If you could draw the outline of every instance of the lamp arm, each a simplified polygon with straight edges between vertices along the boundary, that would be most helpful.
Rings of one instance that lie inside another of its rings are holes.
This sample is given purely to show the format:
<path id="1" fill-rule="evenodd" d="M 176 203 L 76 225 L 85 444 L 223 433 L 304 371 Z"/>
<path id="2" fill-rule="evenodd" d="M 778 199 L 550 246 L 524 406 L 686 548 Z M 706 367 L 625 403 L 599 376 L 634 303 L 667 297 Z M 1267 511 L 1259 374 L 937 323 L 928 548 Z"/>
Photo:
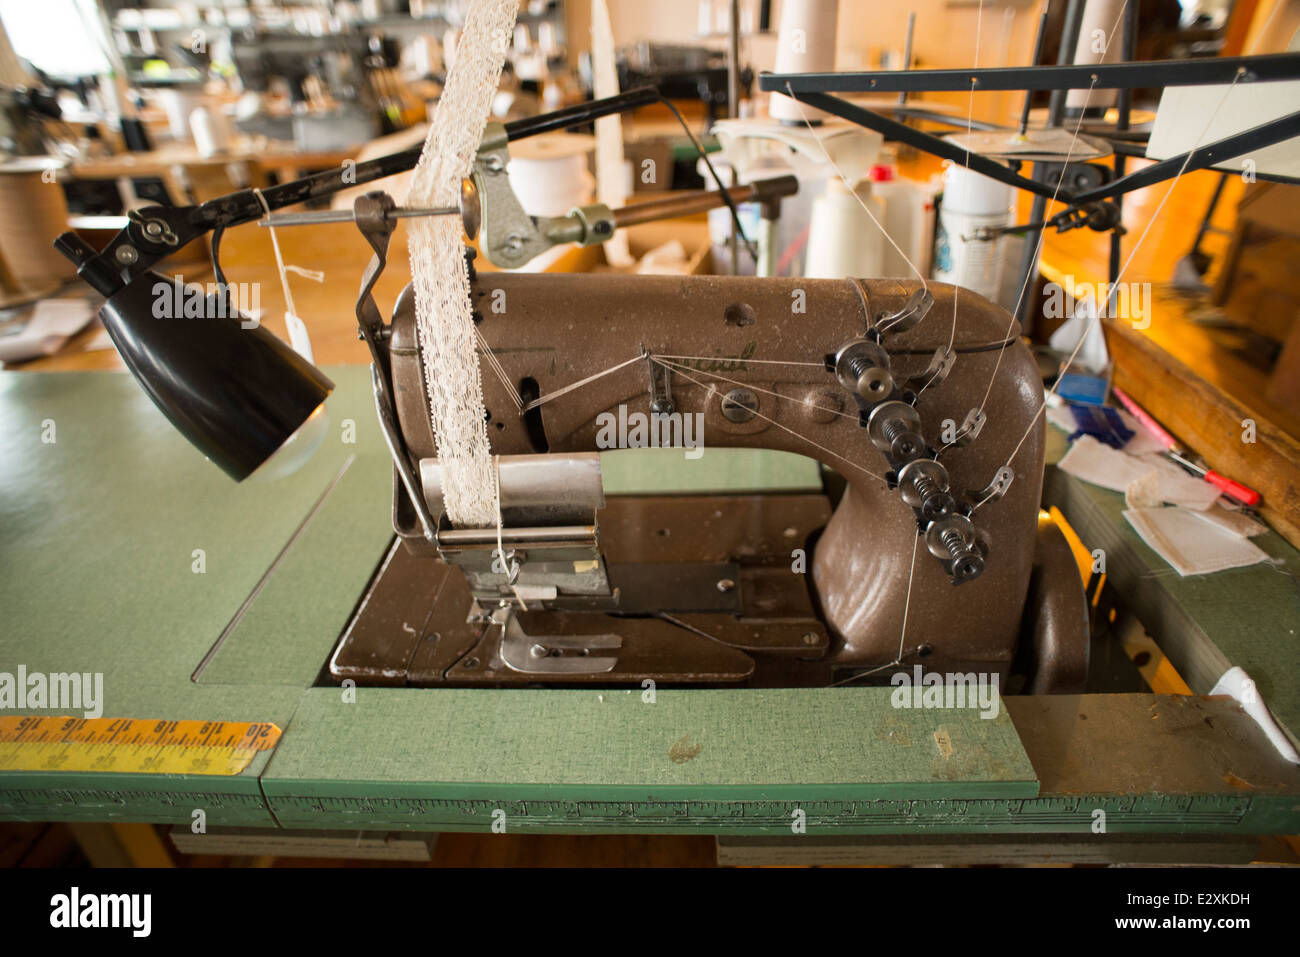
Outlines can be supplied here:
<path id="1" fill-rule="evenodd" d="M 115 235 L 103 250 L 97 251 L 73 232 L 64 232 L 53 242 L 56 249 L 77 267 L 79 276 L 104 296 L 111 296 L 162 259 L 205 234 L 256 220 L 270 210 L 334 195 L 342 190 L 415 168 L 423 149 L 414 148 L 344 168 L 327 170 L 261 191 L 245 189 L 192 206 L 177 207 L 151 206 L 129 212 L 130 222 Z M 507 139 L 513 141 L 542 133 L 584 125 L 599 117 L 627 111 L 662 99 L 657 89 L 648 85 L 615 96 L 592 101 L 536 117 L 525 118 L 505 125 Z"/>

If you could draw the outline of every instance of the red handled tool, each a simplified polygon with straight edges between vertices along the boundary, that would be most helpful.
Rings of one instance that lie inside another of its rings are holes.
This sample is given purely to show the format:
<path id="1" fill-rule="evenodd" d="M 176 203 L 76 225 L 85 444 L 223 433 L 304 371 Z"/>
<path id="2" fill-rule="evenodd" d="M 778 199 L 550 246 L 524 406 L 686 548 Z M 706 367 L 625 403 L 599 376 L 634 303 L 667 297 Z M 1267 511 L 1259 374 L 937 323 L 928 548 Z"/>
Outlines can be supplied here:
<path id="1" fill-rule="evenodd" d="M 1166 453 L 1173 460 L 1218 488 L 1225 494 L 1242 503 L 1249 506 L 1257 505 L 1261 499 L 1260 493 L 1219 473 L 1190 461 L 1172 450 Z"/>

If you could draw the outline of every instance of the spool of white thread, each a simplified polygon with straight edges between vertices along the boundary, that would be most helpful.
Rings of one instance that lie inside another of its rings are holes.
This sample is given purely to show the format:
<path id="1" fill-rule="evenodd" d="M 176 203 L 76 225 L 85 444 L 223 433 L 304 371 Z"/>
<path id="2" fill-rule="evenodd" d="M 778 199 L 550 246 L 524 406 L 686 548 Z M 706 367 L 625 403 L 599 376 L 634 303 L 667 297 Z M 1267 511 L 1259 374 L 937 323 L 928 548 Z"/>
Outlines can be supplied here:
<path id="1" fill-rule="evenodd" d="M 835 66 L 839 0 L 785 0 L 782 4 L 778 43 L 774 69 L 777 74 L 789 73 L 834 72 Z M 827 116 L 824 112 L 801 104 L 785 95 L 772 92 L 768 113 L 774 119 L 802 123 L 805 116 L 811 121 Z"/>
<path id="2" fill-rule="evenodd" d="M 556 133 L 527 138 L 512 145 L 512 156 L 507 168 L 511 186 L 525 212 L 533 216 L 563 216 L 576 206 L 586 205 L 594 200 L 595 180 L 588 169 L 587 154 L 595 147 L 595 137 L 583 134 Z"/>

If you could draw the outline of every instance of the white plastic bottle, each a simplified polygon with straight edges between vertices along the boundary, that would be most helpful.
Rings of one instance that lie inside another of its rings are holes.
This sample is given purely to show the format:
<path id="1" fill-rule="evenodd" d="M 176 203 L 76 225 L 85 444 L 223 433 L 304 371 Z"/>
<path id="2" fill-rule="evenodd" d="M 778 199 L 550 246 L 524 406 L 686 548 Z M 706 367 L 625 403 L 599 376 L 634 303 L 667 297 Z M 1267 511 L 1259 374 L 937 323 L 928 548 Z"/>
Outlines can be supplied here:
<path id="1" fill-rule="evenodd" d="M 814 201 L 811 214 L 804 274 L 811 278 L 878 278 L 882 268 L 882 249 L 886 245 L 881 228 L 885 223 L 885 205 L 872 194 L 870 181 L 862 180 L 852 191 L 838 176 L 834 176 L 828 182 L 824 193 Z M 871 207 L 870 216 L 862 204 Z"/>
<path id="2" fill-rule="evenodd" d="M 997 301 L 1005 255 L 1005 237 L 1000 234 L 991 239 L 976 239 L 977 230 L 1006 226 L 1012 222 L 1014 196 L 1011 186 L 954 164 L 948 167 L 944 175 L 944 187 L 936 233 L 933 278 L 969 289 L 993 301 Z"/>
<path id="3" fill-rule="evenodd" d="M 927 276 L 933 244 L 933 198 L 929 189 L 923 184 L 898 177 L 894 166 L 876 163 L 869 171 L 873 194 L 884 203 L 886 216 L 884 223 L 888 234 L 898 249 L 888 241 L 884 242 L 881 278 L 917 279 L 919 273 Z"/>

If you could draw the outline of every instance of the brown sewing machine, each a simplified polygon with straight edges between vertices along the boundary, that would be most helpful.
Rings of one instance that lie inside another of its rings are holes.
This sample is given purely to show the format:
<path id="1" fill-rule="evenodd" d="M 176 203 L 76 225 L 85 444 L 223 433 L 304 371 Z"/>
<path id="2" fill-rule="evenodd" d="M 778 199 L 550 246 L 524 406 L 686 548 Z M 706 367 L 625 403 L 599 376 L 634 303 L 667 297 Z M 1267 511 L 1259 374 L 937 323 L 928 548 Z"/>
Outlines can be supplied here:
<path id="1" fill-rule="evenodd" d="M 375 252 L 356 307 L 360 330 L 372 353 L 377 412 L 394 458 L 393 543 L 365 592 L 330 661 L 334 680 L 425 685 L 635 685 L 647 680 L 702 685 L 823 685 L 837 682 L 886 683 L 899 670 L 999 675 L 1002 690 L 1079 691 L 1087 672 L 1088 624 L 1079 576 L 1064 536 L 1039 510 L 1043 462 L 1042 381 L 1008 314 L 970 291 L 900 281 L 483 273 L 470 278 L 476 325 L 501 375 L 482 375 L 491 447 L 499 457 L 500 526 L 456 529 L 447 521 L 410 288 L 401 296 L 389 325 L 371 295 L 396 218 L 458 210 L 399 210 L 385 193 L 358 198 L 353 213 L 288 214 L 282 224 L 354 219 Z M 246 190 L 193 208 L 145 208 L 101 251 L 69 232 L 55 244 L 108 300 L 100 314 L 123 359 L 164 413 L 212 461 L 240 480 L 292 443 L 332 387 L 322 373 L 260 326 L 242 324 L 221 296 L 209 295 L 203 323 L 159 321 L 159 291 L 172 288 L 149 265 L 211 231 L 214 263 L 223 229 L 414 165 L 418 150 L 254 192 Z M 658 428 L 698 423 L 689 456 L 728 446 L 780 450 L 814 457 L 826 466 L 821 493 L 604 497 L 598 452 L 634 414 Z M 686 211 L 678 198 L 616 210 L 594 205 L 548 221 L 526 216 L 507 186 L 505 144 L 518 137 L 570 126 L 658 98 L 641 90 L 489 130 L 458 211 L 497 265 L 519 265 L 554 242 L 603 242 L 621 225 Z M 778 179 L 686 199 L 686 205 L 758 201 L 769 221 L 794 184 Z M 401 650 L 413 629 L 422 634 L 414 660 Z M 756 254 L 760 275 L 772 261 Z"/>
<path id="2" fill-rule="evenodd" d="M 1087 671 L 1088 626 L 1079 575 L 1061 531 L 1039 514 L 1043 461 L 1042 388 L 1036 365 L 1004 311 L 965 289 L 894 281 L 484 273 L 472 277 L 474 303 L 508 302 L 505 313 L 476 309 L 477 328 L 527 409 L 521 414 L 500 377 L 482 375 L 492 451 L 500 456 L 501 528 L 484 529 L 453 529 L 442 514 L 442 489 L 410 286 L 396 304 L 390 328 L 374 329 L 382 420 L 385 374 L 392 374 L 395 543 L 374 576 L 330 663 L 333 678 L 441 685 L 619 685 L 652 681 L 714 685 L 820 685 L 847 680 L 885 684 L 898 669 L 993 674 L 1033 692 L 1080 690 Z M 655 413 L 669 425 L 675 416 L 702 414 L 703 449 L 738 447 L 781 450 L 814 457 L 830 469 L 824 493 L 604 497 L 600 479 L 601 424 Z M 398 628 L 424 630 L 418 663 L 385 661 Z M 977 410 L 998 364 L 984 409 L 990 427 L 978 435 Z M 631 364 L 566 392 L 566 387 L 631 358 Z M 1013 476 L 1002 468 L 1025 431 Z M 956 295 L 957 322 L 952 351 L 945 357 Z"/>

